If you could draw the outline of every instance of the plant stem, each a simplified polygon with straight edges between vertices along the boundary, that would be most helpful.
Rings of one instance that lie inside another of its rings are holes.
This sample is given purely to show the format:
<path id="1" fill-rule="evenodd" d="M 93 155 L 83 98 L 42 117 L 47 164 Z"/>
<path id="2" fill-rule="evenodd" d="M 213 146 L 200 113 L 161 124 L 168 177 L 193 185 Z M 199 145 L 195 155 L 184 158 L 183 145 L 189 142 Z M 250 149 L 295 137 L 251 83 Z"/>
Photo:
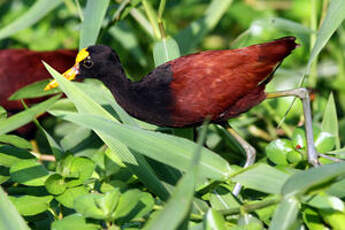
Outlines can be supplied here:
<path id="1" fill-rule="evenodd" d="M 258 202 L 245 204 L 239 207 L 225 210 L 220 210 L 219 213 L 225 216 L 230 215 L 239 214 L 244 212 L 245 213 L 249 213 L 269 206 L 274 205 L 280 202 L 281 198 L 280 196 L 279 198 L 269 199 L 271 200 L 266 200 Z"/>
<path id="2" fill-rule="evenodd" d="M 163 13 L 164 13 L 166 2 L 166 0 L 161 0 L 160 3 L 158 14 L 158 18 L 159 22 L 161 21 Z"/>
<path id="3" fill-rule="evenodd" d="M 156 39 L 160 39 L 159 26 L 158 27 L 157 17 L 149 2 L 147 0 L 143 0 L 142 3 L 144 7 L 145 12 L 152 26 L 154 34 Z"/>

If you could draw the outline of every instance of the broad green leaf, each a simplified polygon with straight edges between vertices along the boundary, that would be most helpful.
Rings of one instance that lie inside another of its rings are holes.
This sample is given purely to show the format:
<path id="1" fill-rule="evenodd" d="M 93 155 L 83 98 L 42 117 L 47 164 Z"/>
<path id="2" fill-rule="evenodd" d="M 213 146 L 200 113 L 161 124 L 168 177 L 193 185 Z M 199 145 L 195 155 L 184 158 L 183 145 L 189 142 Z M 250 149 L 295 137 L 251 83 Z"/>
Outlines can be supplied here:
<path id="1" fill-rule="evenodd" d="M 12 35 L 19 31 L 31 26 L 32 25 L 38 21 L 51 11 L 57 7 L 58 5 L 62 3 L 62 1 L 60 0 L 37 0 L 25 14 L 0 30 L 0 40 L 7 37 Z"/>
<path id="2" fill-rule="evenodd" d="M 332 180 L 339 176 L 345 175 L 345 161 L 340 163 L 329 164 L 316 168 L 312 168 L 308 170 L 304 171 L 298 172 L 293 175 L 287 180 L 282 189 L 282 194 L 288 196 L 296 195 L 299 194 L 303 194 L 314 188 L 316 189 L 320 189 L 320 185 L 326 187 L 331 185 Z"/>
<path id="3" fill-rule="evenodd" d="M 129 190 L 122 194 L 119 201 L 115 211 L 112 216 L 116 221 L 118 223 L 122 224 L 130 221 L 131 219 L 136 218 L 140 218 L 152 210 L 154 204 L 154 200 L 150 194 L 148 193 L 141 192 L 140 190 L 134 189 L 133 190 Z"/>
<path id="4" fill-rule="evenodd" d="M 57 220 L 52 223 L 51 229 L 54 230 L 64 230 L 73 229 L 78 230 L 76 229 L 91 230 L 99 230 L 100 228 L 98 225 L 86 222 L 86 219 L 79 214 L 74 214 L 67 216 L 60 220 Z"/>
<path id="5" fill-rule="evenodd" d="M 341 198 L 345 197 L 345 179 L 344 179 L 342 180 L 341 180 L 337 182 L 332 184 L 329 189 L 326 190 L 326 192 L 327 194 Z"/>
<path id="6" fill-rule="evenodd" d="M 314 196 L 310 199 L 307 200 L 307 204 L 313 207 L 320 209 L 331 209 L 343 212 L 345 208 L 344 209 L 344 204 L 342 200 L 334 196 L 330 196 L 322 194 L 317 194 L 319 195 Z"/>
<path id="7" fill-rule="evenodd" d="M 18 148 L 13 146 L 5 145 L 0 145 L 0 165 L 3 166 L 10 167 L 16 163 L 24 159 L 35 159 L 35 157 L 28 151 L 24 149 Z"/>
<path id="8" fill-rule="evenodd" d="M 175 59 L 179 57 L 180 57 L 180 53 L 178 45 L 174 39 L 172 38 L 163 38 L 162 40 L 155 43 L 153 49 L 153 54 L 155 65 L 156 67 L 171 60 Z"/>
<path id="9" fill-rule="evenodd" d="M 325 132 L 327 132 L 331 134 L 335 137 L 336 148 L 339 149 L 340 147 L 339 131 L 338 124 L 338 120 L 337 116 L 336 107 L 333 94 L 332 92 L 329 96 L 328 102 L 323 115 L 323 118 L 321 126 L 321 130 Z"/>
<path id="10" fill-rule="evenodd" d="M 24 220 L 20 215 L 13 204 L 11 202 L 8 198 L 7 194 L 5 193 L 1 187 L 0 188 L 0 204 L 1 202 L 0 209 L 0 229 L 13 230 L 30 230 L 30 229 L 26 224 Z"/>
<path id="11" fill-rule="evenodd" d="M 73 204 L 75 199 L 78 197 L 89 194 L 88 193 L 88 189 L 83 186 L 80 186 L 76 187 L 68 188 L 65 192 L 55 198 L 55 199 L 63 205 L 69 208 L 73 208 Z"/>
<path id="12" fill-rule="evenodd" d="M 126 165 L 132 173 L 138 176 L 138 177 L 146 186 L 163 200 L 167 200 L 169 193 L 163 185 L 155 174 L 151 167 L 143 156 L 133 151 L 131 151 L 123 144 L 119 141 L 106 135 L 101 133 L 97 133 L 104 142 L 112 149 L 111 153 L 116 153 Z M 72 83 L 63 77 L 51 67 L 45 63 L 47 69 L 58 82 L 60 86 L 71 101 L 73 101 L 79 112 L 84 113 L 99 115 L 106 118 L 116 121 L 118 121 L 98 104 L 94 101 L 86 94 L 80 90 Z M 124 116 L 128 121 L 129 119 L 125 117 L 126 113 L 118 114 Z"/>
<path id="13" fill-rule="evenodd" d="M 0 143 L 4 143 L 9 144 L 16 147 L 26 149 L 32 149 L 32 146 L 30 142 L 25 139 L 15 135 L 0 135 Z"/>
<path id="14" fill-rule="evenodd" d="M 255 190 L 271 194 L 279 194 L 283 185 L 289 179 L 289 175 L 270 166 L 266 164 L 258 163 L 254 165 L 245 169 L 240 172 L 235 174 L 232 178 L 233 181 L 238 182 L 244 186 Z"/>
<path id="15" fill-rule="evenodd" d="M 198 139 L 198 144 L 194 151 L 193 158 L 190 164 L 190 168 L 182 178 L 180 179 L 172 193 L 170 198 L 161 211 L 151 219 L 145 224 L 144 229 L 159 230 L 163 227 L 167 230 L 174 230 L 188 217 L 192 203 L 196 182 L 197 184 L 197 175 L 199 170 L 203 170 L 200 167 L 201 149 L 206 137 L 206 134 L 208 125 L 204 125 L 201 131 L 200 135 Z"/>
<path id="16" fill-rule="evenodd" d="M 9 99 L 10 100 L 17 100 L 29 98 L 35 98 L 50 95 L 55 94 L 59 92 L 61 92 L 58 88 L 50 89 L 52 90 L 45 91 L 44 88 L 49 82 L 50 80 L 48 79 L 46 80 L 39 81 L 28 85 L 16 91 Z"/>
<path id="17" fill-rule="evenodd" d="M 333 150 L 336 141 L 334 136 L 330 133 L 326 132 L 320 132 L 315 139 L 315 146 L 317 151 L 321 153 L 326 153 L 332 150 Z"/>
<path id="18" fill-rule="evenodd" d="M 161 133 L 144 130 L 131 126 L 118 124 L 114 122 L 97 116 L 78 114 L 68 114 L 62 118 L 103 133 L 122 142 L 132 149 L 158 161 L 167 164 L 184 171 L 189 170 L 189 165 L 192 159 L 192 153 L 197 145 L 189 140 Z M 232 172 L 227 162 L 220 157 L 220 156 L 205 148 L 201 148 L 202 156 L 200 164 L 200 174 L 204 177 L 206 177 L 220 180 L 225 178 Z"/>
<path id="19" fill-rule="evenodd" d="M 92 174 L 95 168 L 95 166 L 94 162 L 86 158 L 77 157 L 72 159 L 74 160 L 71 162 L 70 169 L 70 173 L 73 175 L 75 175 L 83 182 L 91 177 Z"/>
<path id="20" fill-rule="evenodd" d="M 16 197 L 10 197 L 10 199 L 13 203 L 21 215 L 26 216 L 36 215 L 40 213 L 44 212 L 49 208 L 49 204 L 53 198 L 53 196 L 43 196 L 39 197 L 35 196 L 25 195 L 26 196 Z"/>
<path id="21" fill-rule="evenodd" d="M 293 151 L 293 149 L 290 141 L 286 139 L 276 139 L 268 144 L 265 149 L 266 154 L 269 160 L 278 165 L 288 165 L 287 156 L 288 153 L 292 151 Z"/>
<path id="22" fill-rule="evenodd" d="M 106 219 L 107 215 L 100 205 L 97 205 L 102 202 L 100 200 L 104 199 L 104 195 L 100 194 L 88 194 L 86 195 L 77 197 L 74 201 L 74 205 L 73 206 L 76 211 L 81 214 L 85 217 L 87 218 L 102 219 Z"/>
<path id="23" fill-rule="evenodd" d="M 199 44 L 199 42 L 203 39 L 205 35 L 213 29 L 230 6 L 233 0 L 213 0 L 208 7 L 204 15 L 204 16 L 193 22 L 186 28 L 179 33 L 175 38 L 180 48 L 181 54 L 184 55 L 188 53 Z"/>
<path id="24" fill-rule="evenodd" d="M 67 187 L 63 177 L 59 174 L 53 174 L 49 176 L 45 182 L 45 186 L 48 192 L 54 195 L 58 195 L 63 193 L 66 189 Z"/>
<path id="25" fill-rule="evenodd" d="M 3 134 L 7 133 L 16 129 L 32 121 L 35 117 L 36 116 L 44 112 L 59 99 L 60 95 L 57 95 L 45 101 L 26 110 L 16 114 L 4 120 L 0 120 L 0 135 Z"/>
<path id="26" fill-rule="evenodd" d="M 109 4 L 109 0 L 100 0 L 96 1 L 92 0 L 88 0 L 84 12 L 84 19 L 81 26 L 80 36 L 80 40 L 79 49 L 85 48 L 96 43 L 98 35 L 100 31 L 102 23 L 104 18 Z"/>
<path id="27" fill-rule="evenodd" d="M 306 71 L 309 73 L 311 65 L 315 59 L 317 57 L 332 35 L 341 24 L 345 18 L 345 0 L 332 0 L 329 5 L 328 8 L 326 16 L 317 34 L 317 39 L 311 52 Z"/>
<path id="28" fill-rule="evenodd" d="M 297 217 L 298 212 L 300 204 L 299 203 L 297 199 L 293 197 L 288 197 L 290 198 L 285 198 L 281 201 L 276 210 L 273 217 L 271 224 L 269 228 L 271 230 L 288 230 L 294 223 Z"/>
<path id="29" fill-rule="evenodd" d="M 30 186 L 43 186 L 49 174 L 48 170 L 42 165 L 35 160 L 29 160 L 31 159 L 27 160 L 23 160 L 19 161 L 13 165 L 10 169 L 10 173 L 11 177 L 12 180 L 21 184 L 27 185 Z"/>

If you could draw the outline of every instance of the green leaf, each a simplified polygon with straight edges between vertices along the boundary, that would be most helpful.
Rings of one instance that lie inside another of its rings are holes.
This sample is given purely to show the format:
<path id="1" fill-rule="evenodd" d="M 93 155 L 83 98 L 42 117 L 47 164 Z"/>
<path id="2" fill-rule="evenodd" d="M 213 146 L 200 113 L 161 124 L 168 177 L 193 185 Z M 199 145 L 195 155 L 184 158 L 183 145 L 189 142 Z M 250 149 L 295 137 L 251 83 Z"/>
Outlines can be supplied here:
<path id="1" fill-rule="evenodd" d="M 19 31 L 31 26 L 32 25 L 38 21 L 51 11 L 57 7 L 58 5 L 62 3 L 62 1 L 60 0 L 38 0 L 31 7 L 25 14 L 0 30 L 0 40 L 7 37 L 12 35 Z"/>
<path id="2" fill-rule="evenodd" d="M 31 159 L 27 160 L 23 160 L 19 161 L 13 165 L 10 169 L 10 173 L 11 177 L 12 180 L 21 184 L 27 185 L 30 186 L 43 186 L 49 174 L 49 173 L 44 167 L 44 166 L 39 163 L 35 160 L 29 160 Z"/>
<path id="3" fill-rule="evenodd" d="M 100 31 L 102 23 L 104 18 L 109 4 L 109 0 L 100 0 L 96 1 L 92 0 L 88 0 L 84 12 L 84 20 L 82 23 L 80 33 L 80 40 L 79 49 L 85 48 L 96 43 L 98 35 Z"/>
<path id="4" fill-rule="evenodd" d="M 317 136 L 315 140 L 315 146 L 317 151 L 321 153 L 326 153 L 330 151 L 334 148 L 336 140 L 334 136 L 330 133 L 326 132 L 320 132 Z"/>
<path id="5" fill-rule="evenodd" d="M 317 186 L 329 186 L 336 177 L 345 175 L 345 162 L 340 162 L 342 163 L 337 163 L 325 165 L 317 168 L 312 168 L 308 170 L 304 171 L 298 172 L 293 175 L 287 180 L 282 189 L 282 194 L 288 196 L 296 195 L 299 194 L 303 194 L 314 188 L 317 189 L 321 189 Z"/>
<path id="6" fill-rule="evenodd" d="M 87 224 L 86 219 L 79 214 L 74 214 L 67 216 L 60 220 L 57 220 L 52 223 L 51 229 L 54 230 L 62 230 L 73 229 L 78 230 L 76 229 L 91 230 L 99 230 L 100 228 L 99 226 L 94 224 L 88 223 Z"/>
<path id="7" fill-rule="evenodd" d="M 332 184 L 329 189 L 326 190 L 327 194 L 338 197 L 342 198 L 345 197 L 345 179 L 344 179 L 342 180 L 341 180 L 337 182 Z"/>
<path id="8" fill-rule="evenodd" d="M 6 119 L 7 117 L 7 112 L 1 105 L 0 107 L 0 121 Z"/>
<path id="9" fill-rule="evenodd" d="M 241 215 L 238 221 L 237 225 L 243 227 L 247 230 L 259 230 L 263 229 L 263 223 L 258 219 L 250 214 L 244 213 L 245 214 Z"/>
<path id="10" fill-rule="evenodd" d="M 25 139 L 15 135 L 0 135 L 0 143 L 4 143 L 12 145 L 19 148 L 26 149 L 32 149 L 32 146 L 30 142 Z"/>
<path id="11" fill-rule="evenodd" d="M 254 165 L 245 169 L 240 172 L 235 174 L 232 178 L 233 181 L 238 182 L 244 186 L 255 190 L 271 194 L 279 194 L 284 184 L 288 179 L 289 175 L 270 166 L 266 164 L 258 163 Z"/>
<path id="12" fill-rule="evenodd" d="M 339 134 L 338 121 L 335 102 L 333 94 L 332 92 L 329 96 L 329 97 L 323 116 L 323 118 L 321 126 L 321 130 L 325 132 L 327 132 L 331 134 L 335 137 L 335 141 L 336 147 L 338 150 L 340 147 L 340 143 Z"/>
<path id="13" fill-rule="evenodd" d="M 330 196 L 322 194 L 317 194 L 319 195 L 314 196 L 310 199 L 307 200 L 307 204 L 318 209 L 331 209 L 343 212 L 345 208 L 344 209 L 344 204 L 342 200 L 334 196 Z"/>
<path id="14" fill-rule="evenodd" d="M 4 145 L 0 145 L 0 165 L 3 166 L 10 167 L 16 163 L 24 159 L 35 159 L 35 157 L 28 151 L 24 149 L 19 148 L 12 146 Z"/>
<path id="15" fill-rule="evenodd" d="M 210 200 L 211 205 L 213 210 L 224 210 L 232 208 L 236 208 L 240 207 L 240 204 L 233 195 L 230 189 L 223 185 L 219 185 L 221 186 L 218 186 L 209 193 L 210 195 L 209 202 Z"/>
<path id="16" fill-rule="evenodd" d="M 0 209 L 0 229 L 15 230 L 30 230 L 30 229 L 26 224 L 24 220 L 20 215 L 13 204 L 11 202 L 8 198 L 7 194 L 5 193 L 1 187 L 0 188 L 0 204 L 1 202 Z"/>
<path id="17" fill-rule="evenodd" d="M 75 175 L 83 182 L 88 179 L 92 174 L 95 168 L 95 166 L 94 162 L 86 158 L 76 157 L 78 158 L 73 158 L 73 159 L 70 166 L 70 173 L 73 175 Z"/>
<path id="18" fill-rule="evenodd" d="M 78 197 L 89 194 L 88 193 L 88 190 L 83 186 L 77 186 L 79 187 L 68 188 L 65 192 L 55 198 L 55 199 L 63 205 L 69 208 L 73 208 L 73 204 L 75 199 Z"/>
<path id="19" fill-rule="evenodd" d="M 269 143 L 270 144 L 266 146 L 265 151 L 267 156 L 269 160 L 278 165 L 288 165 L 287 156 L 288 153 L 292 151 L 293 151 L 292 145 L 290 141 L 286 139 L 277 139 L 273 141 Z"/>
<path id="20" fill-rule="evenodd" d="M 221 18 L 230 6 L 233 1 L 231 0 L 213 0 L 208 7 L 204 15 L 204 16 L 193 22 L 186 28 L 179 33 L 176 37 L 176 40 L 180 48 L 181 54 L 185 55 L 190 52 L 194 48 L 195 48 L 208 32 L 210 32 L 217 24 Z"/>
<path id="21" fill-rule="evenodd" d="M 210 208 L 206 214 L 204 221 L 205 230 L 225 230 L 226 228 L 224 217 L 215 210 Z"/>
<path id="22" fill-rule="evenodd" d="M 172 38 L 163 38 L 162 40 L 155 43 L 153 49 L 153 54 L 155 65 L 156 67 L 171 60 L 175 59 L 179 57 L 180 57 L 180 53 L 178 45 L 176 41 Z"/>
<path id="23" fill-rule="evenodd" d="M 324 225 L 321 218 L 318 213 L 314 209 L 308 208 L 306 208 L 303 213 L 303 219 L 305 224 L 307 225 L 308 229 L 319 230 L 328 230 L 329 228 Z"/>
<path id="24" fill-rule="evenodd" d="M 116 153 L 126 165 L 133 174 L 137 175 L 140 180 L 151 190 L 163 200 L 168 199 L 169 193 L 163 185 L 153 171 L 151 167 L 143 156 L 134 152 L 129 150 L 126 146 L 117 140 L 110 138 L 106 135 L 101 133 L 97 133 L 104 142 L 112 149 L 111 153 Z M 86 94 L 81 91 L 72 83 L 63 77 L 51 67 L 45 63 L 47 69 L 58 82 L 60 86 L 68 97 L 74 103 L 80 113 L 81 112 L 91 114 L 96 114 L 107 118 L 112 120 L 117 121 L 117 120 L 98 104 L 94 101 Z M 131 120 L 126 117 L 126 113 L 119 113 L 127 120 Z M 123 111 L 120 108 L 119 111 Z"/>
<path id="25" fill-rule="evenodd" d="M 201 131 L 200 135 L 198 139 L 198 144 L 193 155 L 193 158 L 190 165 L 190 170 L 180 179 L 172 193 L 170 198 L 162 210 L 145 224 L 144 230 L 148 229 L 153 230 L 160 230 L 163 225 L 166 230 L 174 230 L 188 217 L 192 203 L 194 192 L 195 187 L 197 180 L 197 176 L 198 170 L 201 170 L 200 166 L 201 150 L 203 144 L 205 140 L 208 125 L 204 125 Z"/>
<path id="26" fill-rule="evenodd" d="M 46 91 L 48 90 L 44 90 L 45 86 L 51 81 L 48 79 L 46 80 L 38 81 L 28 85 L 16 91 L 9 99 L 10 100 L 17 100 L 31 98 L 36 98 L 49 95 L 55 94 L 59 92 L 62 92 L 57 88 L 56 88 Z"/>
<path id="27" fill-rule="evenodd" d="M 97 116 L 78 114 L 68 114 L 62 118 L 74 123 L 79 124 L 103 133 L 120 141 L 129 147 L 156 160 L 182 170 L 186 171 L 189 167 L 192 157 L 192 151 L 198 145 L 188 140 L 161 133 L 149 131 L 126 125 L 121 125 Z M 228 163 L 219 156 L 206 148 L 202 148 L 202 159 L 200 163 L 200 174 L 204 177 L 221 180 L 227 177 L 231 171 Z"/>
<path id="28" fill-rule="evenodd" d="M 118 206 L 117 206 L 115 211 L 112 216 L 116 221 L 116 222 L 121 224 L 128 222 L 132 219 L 136 218 L 140 218 L 151 211 L 153 207 L 154 203 L 154 199 L 153 198 L 149 193 L 145 193 L 140 191 L 136 189 L 132 189 L 134 190 L 129 190 L 122 194 L 119 201 Z"/>
<path id="29" fill-rule="evenodd" d="M 293 225 L 296 220 L 299 208 L 299 203 L 296 198 L 292 197 L 288 197 L 290 198 L 285 198 L 281 201 L 276 210 L 273 217 L 271 224 L 269 228 L 271 230 L 287 230 Z"/>
<path id="30" fill-rule="evenodd" d="M 342 230 L 344 226 L 345 220 L 345 216 L 344 212 L 336 211 L 338 210 L 326 209 L 321 209 L 319 211 L 324 221 L 330 226 L 332 230 Z"/>
<path id="31" fill-rule="evenodd" d="M 326 16 L 323 22 L 317 35 L 317 39 L 311 52 L 311 54 L 308 62 L 306 71 L 309 73 L 310 69 L 312 63 L 321 51 L 331 37 L 332 35 L 341 24 L 345 18 L 345 0 L 332 0 L 329 5 L 328 8 Z"/>
<path id="32" fill-rule="evenodd" d="M 88 194 L 86 195 L 77 197 L 74 201 L 74 209 L 85 217 L 88 218 L 101 219 L 105 219 L 107 216 L 102 207 L 98 205 L 104 197 L 102 194 Z M 113 200 L 116 201 L 118 200 Z"/>
<path id="33" fill-rule="evenodd" d="M 48 192 L 55 195 L 58 195 L 62 193 L 66 190 L 67 187 L 63 178 L 60 174 L 53 174 L 49 176 L 45 182 L 45 186 Z"/>
<path id="34" fill-rule="evenodd" d="M 44 212 L 49 209 L 49 204 L 53 198 L 53 196 L 43 196 L 39 197 L 27 195 L 19 197 L 10 197 L 10 199 L 13 203 L 21 215 L 26 216 L 36 215 L 40 213 Z"/>
<path id="35" fill-rule="evenodd" d="M 57 95 L 45 101 L 26 110 L 16 114 L 4 120 L 0 120 L 0 124 L 1 128 L 0 131 L 0 135 L 3 134 L 7 133 L 16 129 L 30 122 L 34 119 L 34 117 L 44 112 L 59 99 L 60 95 Z"/>

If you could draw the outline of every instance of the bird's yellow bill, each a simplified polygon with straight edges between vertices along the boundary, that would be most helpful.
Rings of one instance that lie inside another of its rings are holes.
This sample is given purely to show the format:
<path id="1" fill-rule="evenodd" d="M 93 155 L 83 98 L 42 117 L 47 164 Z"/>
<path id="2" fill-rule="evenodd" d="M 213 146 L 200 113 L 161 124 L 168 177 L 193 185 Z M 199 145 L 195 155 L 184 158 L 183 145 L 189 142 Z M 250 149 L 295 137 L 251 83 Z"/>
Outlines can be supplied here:
<path id="1" fill-rule="evenodd" d="M 89 56 L 89 53 L 85 48 L 80 51 L 79 52 L 76 58 L 76 62 L 74 66 L 62 74 L 66 79 L 70 80 L 74 80 L 79 73 L 79 63 Z M 44 89 L 45 91 L 58 87 L 58 84 L 56 80 L 52 80 Z"/>

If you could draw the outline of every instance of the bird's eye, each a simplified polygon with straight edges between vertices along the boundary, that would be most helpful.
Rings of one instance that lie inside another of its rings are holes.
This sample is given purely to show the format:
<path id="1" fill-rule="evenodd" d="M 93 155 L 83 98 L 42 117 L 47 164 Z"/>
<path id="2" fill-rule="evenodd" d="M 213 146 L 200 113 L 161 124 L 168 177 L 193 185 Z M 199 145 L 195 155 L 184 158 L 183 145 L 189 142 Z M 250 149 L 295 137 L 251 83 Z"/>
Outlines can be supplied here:
<path id="1" fill-rule="evenodd" d="M 83 62 L 83 66 L 89 69 L 90 68 L 94 65 L 94 62 L 90 59 L 89 58 L 87 59 Z"/>

